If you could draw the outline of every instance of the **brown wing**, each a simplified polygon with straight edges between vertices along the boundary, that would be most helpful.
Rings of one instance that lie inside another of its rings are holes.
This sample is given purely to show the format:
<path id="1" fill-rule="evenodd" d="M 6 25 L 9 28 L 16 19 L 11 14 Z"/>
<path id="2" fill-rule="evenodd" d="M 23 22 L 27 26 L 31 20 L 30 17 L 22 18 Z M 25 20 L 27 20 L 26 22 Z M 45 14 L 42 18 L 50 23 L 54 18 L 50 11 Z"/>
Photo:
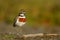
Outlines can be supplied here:
<path id="1" fill-rule="evenodd" d="M 16 22 L 18 17 L 17 15 L 14 19 L 13 27 L 16 27 Z"/>

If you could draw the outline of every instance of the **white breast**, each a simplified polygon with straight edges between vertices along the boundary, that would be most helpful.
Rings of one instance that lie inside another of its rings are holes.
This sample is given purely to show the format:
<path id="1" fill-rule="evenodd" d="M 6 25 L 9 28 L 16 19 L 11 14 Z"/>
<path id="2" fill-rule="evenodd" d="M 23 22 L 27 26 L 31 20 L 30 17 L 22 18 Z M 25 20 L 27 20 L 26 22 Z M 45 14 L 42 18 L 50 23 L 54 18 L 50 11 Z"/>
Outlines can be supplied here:
<path id="1" fill-rule="evenodd" d="M 17 19 L 16 24 L 16 25 L 21 27 L 27 22 L 21 22 L 17 21 L 20 19 Z M 20 17 L 17 18 L 25 18 L 25 16 L 23 17 L 18 16 Z"/>

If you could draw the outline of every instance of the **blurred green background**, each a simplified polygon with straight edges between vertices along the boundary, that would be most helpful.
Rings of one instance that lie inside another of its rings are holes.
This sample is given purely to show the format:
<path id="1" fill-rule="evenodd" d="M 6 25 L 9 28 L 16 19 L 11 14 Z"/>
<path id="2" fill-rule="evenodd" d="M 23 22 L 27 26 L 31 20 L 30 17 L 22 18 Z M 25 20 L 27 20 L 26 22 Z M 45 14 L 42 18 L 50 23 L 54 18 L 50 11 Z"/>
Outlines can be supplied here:
<path id="1" fill-rule="evenodd" d="M 26 15 L 28 24 L 33 24 L 31 25 L 36 24 L 40 24 L 38 25 L 42 24 L 46 23 L 44 24 L 49 23 L 51 24 L 49 25 L 60 25 L 60 1 L 59 3 L 60 0 L 0 0 L 0 22 L 4 22 L 3 21 L 8 24 L 9 24 L 13 23 L 13 20 L 15 16 L 17 16 L 21 8 L 22 9 L 26 10 Z"/>
<path id="2" fill-rule="evenodd" d="M 8 25 L 13 24 L 14 19 L 18 14 L 20 10 L 20 9 L 24 9 L 26 11 L 26 15 L 27 23 L 26 22 L 27 25 L 38 26 L 45 26 L 43 27 L 47 26 L 45 27 L 49 26 L 47 27 L 52 26 L 56 26 L 56 25 L 60 26 L 60 0 L 0 0 L 0 25 L 2 22 L 2 26 L 4 22 L 6 24 Z"/>

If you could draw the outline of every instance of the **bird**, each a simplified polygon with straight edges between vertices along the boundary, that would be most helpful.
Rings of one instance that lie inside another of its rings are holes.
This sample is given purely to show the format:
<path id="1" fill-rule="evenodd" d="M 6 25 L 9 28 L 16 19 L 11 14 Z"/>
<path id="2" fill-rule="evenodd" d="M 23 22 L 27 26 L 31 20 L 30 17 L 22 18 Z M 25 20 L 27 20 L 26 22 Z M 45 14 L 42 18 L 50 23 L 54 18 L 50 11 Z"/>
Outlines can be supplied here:
<path id="1" fill-rule="evenodd" d="M 13 27 L 18 27 L 16 26 L 22 27 L 25 23 L 26 25 L 26 20 L 25 13 L 26 13 L 22 8 L 21 11 L 19 13 L 14 19 Z"/>

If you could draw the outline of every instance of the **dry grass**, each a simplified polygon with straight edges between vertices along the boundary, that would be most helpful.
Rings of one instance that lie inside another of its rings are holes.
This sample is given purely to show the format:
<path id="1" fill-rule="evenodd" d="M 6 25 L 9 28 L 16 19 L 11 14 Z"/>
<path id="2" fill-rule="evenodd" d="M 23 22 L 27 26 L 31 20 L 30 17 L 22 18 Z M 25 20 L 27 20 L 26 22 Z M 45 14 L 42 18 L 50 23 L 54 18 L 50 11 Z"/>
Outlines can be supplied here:
<path id="1" fill-rule="evenodd" d="M 27 35 L 22 35 L 25 36 L 23 37 L 19 37 L 19 36 L 15 34 L 11 34 L 5 33 L 7 34 L 0 34 L 0 40 L 43 40 L 41 39 L 46 40 L 44 39 L 49 40 L 60 40 L 59 37 L 60 39 L 60 35 L 52 34 L 47 35 L 49 34 L 45 35 L 47 34 L 44 35 L 44 34 L 41 36 L 39 36 L 40 34 L 30 34 L 30 35 L 31 36 L 29 37 L 25 37 L 26 36 L 28 36 L 29 34 Z M 35 35 L 39 35 L 37 36 Z M 35 36 L 35 37 L 34 38 L 34 36 Z"/>

